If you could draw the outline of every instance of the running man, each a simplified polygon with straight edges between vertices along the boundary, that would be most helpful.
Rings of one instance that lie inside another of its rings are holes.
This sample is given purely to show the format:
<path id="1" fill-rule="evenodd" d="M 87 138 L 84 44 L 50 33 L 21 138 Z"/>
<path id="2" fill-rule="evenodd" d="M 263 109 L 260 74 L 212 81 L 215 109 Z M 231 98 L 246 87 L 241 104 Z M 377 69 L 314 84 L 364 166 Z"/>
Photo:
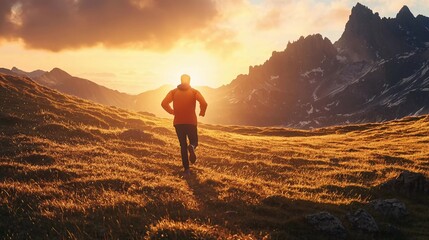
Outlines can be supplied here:
<path id="1" fill-rule="evenodd" d="M 208 105 L 204 98 L 198 90 L 193 89 L 190 85 L 190 76 L 184 73 L 181 77 L 181 84 L 177 86 L 177 88 L 170 91 L 166 96 L 160 105 L 164 108 L 163 109 L 174 116 L 174 120 L 173 122 L 180 145 L 182 162 L 185 176 L 190 174 L 189 161 L 194 164 L 196 160 L 195 150 L 198 145 L 197 122 L 197 117 L 195 112 L 196 106 L 196 101 L 198 101 L 200 106 L 200 111 L 199 116 L 204 117 Z M 169 105 L 173 101 L 173 108 Z M 189 146 L 187 143 L 187 137 L 189 140 Z M 187 156 L 189 151 L 189 157 Z"/>

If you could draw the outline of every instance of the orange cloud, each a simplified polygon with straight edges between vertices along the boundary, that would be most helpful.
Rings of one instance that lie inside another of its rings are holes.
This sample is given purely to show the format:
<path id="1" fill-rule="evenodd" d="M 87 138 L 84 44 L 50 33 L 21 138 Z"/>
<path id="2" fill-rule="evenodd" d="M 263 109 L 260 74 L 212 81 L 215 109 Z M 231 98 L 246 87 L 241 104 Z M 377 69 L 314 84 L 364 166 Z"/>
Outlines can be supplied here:
<path id="1" fill-rule="evenodd" d="M 351 10 L 345 6 L 343 7 L 338 6 L 331 8 L 325 10 L 328 10 L 318 16 L 314 21 L 315 26 L 322 27 L 330 25 L 334 25 L 336 28 L 338 24 L 341 25 L 345 25 L 350 14 L 351 14 Z"/>
<path id="2" fill-rule="evenodd" d="M 21 39 L 27 47 L 55 51 L 100 45 L 112 47 L 136 46 L 147 49 L 168 49 L 174 46 L 177 41 L 196 34 L 210 25 L 218 13 L 214 1 L 208 0 L 75 0 L 0 0 L 0 37 L 4 37 Z"/>
<path id="3" fill-rule="evenodd" d="M 259 30 L 267 30 L 280 27 L 282 23 L 282 19 L 281 17 L 283 13 L 282 12 L 280 9 L 271 9 L 268 13 L 256 22 L 256 29 Z"/>

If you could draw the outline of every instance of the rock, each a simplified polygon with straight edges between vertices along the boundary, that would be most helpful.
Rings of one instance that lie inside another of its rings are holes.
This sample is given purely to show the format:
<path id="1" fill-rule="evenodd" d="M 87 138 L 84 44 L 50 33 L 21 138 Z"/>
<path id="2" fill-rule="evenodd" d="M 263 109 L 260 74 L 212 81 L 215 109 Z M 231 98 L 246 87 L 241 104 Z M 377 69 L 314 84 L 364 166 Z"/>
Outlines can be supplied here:
<path id="1" fill-rule="evenodd" d="M 353 214 L 348 215 L 348 219 L 353 226 L 354 227 L 368 233 L 375 233 L 379 231 L 379 230 L 378 226 L 374 219 L 368 212 L 363 209 L 359 209 Z"/>
<path id="2" fill-rule="evenodd" d="M 403 232 L 397 227 L 389 223 L 383 223 L 381 224 L 380 225 L 380 233 L 386 236 L 387 237 L 391 236 L 389 237 L 396 239 L 406 239 L 406 238 Z"/>
<path id="3" fill-rule="evenodd" d="M 396 219 L 400 219 L 408 215 L 409 214 L 407 209 L 404 203 L 401 202 L 397 199 L 388 199 L 384 200 L 378 199 L 380 200 L 375 200 L 371 202 L 371 204 L 374 208 L 375 210 L 379 212 L 385 216 L 392 217 Z"/>
<path id="4" fill-rule="evenodd" d="M 386 190 L 404 194 L 409 195 L 416 194 L 429 193 L 429 183 L 426 178 L 423 174 L 414 172 L 404 171 L 397 177 L 381 185 L 380 184 L 380 188 Z"/>
<path id="5" fill-rule="evenodd" d="M 321 212 L 316 214 L 308 215 L 306 217 L 307 221 L 312 225 L 318 230 L 328 234 L 335 238 L 340 239 L 345 239 L 347 234 L 346 230 L 339 219 L 331 214 L 327 212 Z"/>

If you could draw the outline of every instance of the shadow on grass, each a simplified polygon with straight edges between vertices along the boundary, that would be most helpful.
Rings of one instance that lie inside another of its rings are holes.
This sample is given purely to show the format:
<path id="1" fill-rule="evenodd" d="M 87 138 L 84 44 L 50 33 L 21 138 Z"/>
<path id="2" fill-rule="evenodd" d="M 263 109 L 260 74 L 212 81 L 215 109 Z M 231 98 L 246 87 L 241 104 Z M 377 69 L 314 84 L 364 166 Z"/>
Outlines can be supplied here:
<path id="1" fill-rule="evenodd" d="M 235 234 L 253 234 L 257 233 L 261 238 L 269 233 L 273 239 L 289 239 L 294 236 L 310 237 L 312 239 L 327 239 L 328 236 L 321 235 L 321 238 L 313 238 L 318 235 L 305 221 L 304 215 L 318 210 L 323 211 L 338 211 L 338 206 L 329 204 L 316 203 L 308 201 L 296 200 L 289 199 L 283 196 L 274 195 L 262 198 L 257 203 L 253 203 L 249 200 L 259 197 L 253 194 L 234 187 L 230 187 L 226 190 L 228 197 L 220 196 L 220 192 L 215 188 L 224 188 L 228 186 L 218 181 L 209 179 L 202 181 L 198 176 L 198 172 L 193 172 L 191 175 L 184 178 L 200 206 L 199 210 L 195 214 L 200 220 L 220 226 Z"/>
<path id="2" fill-rule="evenodd" d="M 323 211 L 327 211 L 338 217 L 349 231 L 351 237 L 356 230 L 351 229 L 346 219 L 346 214 L 364 206 L 362 204 L 338 205 L 291 199 L 281 195 L 259 196 L 252 196 L 246 191 L 237 192 L 237 188 L 216 180 L 202 178 L 198 171 L 183 179 L 189 187 L 198 205 L 198 209 L 190 209 L 185 201 L 171 200 L 165 197 L 148 199 L 147 196 L 159 195 L 166 196 L 181 193 L 176 189 L 171 187 L 153 188 L 143 187 L 138 191 L 129 191 L 126 183 L 122 181 L 111 179 L 96 181 L 79 186 L 71 184 L 68 193 L 85 193 L 84 188 L 104 190 L 126 193 L 141 196 L 142 202 L 125 201 L 108 205 L 91 205 L 84 207 L 67 207 L 60 205 L 50 205 L 52 201 L 69 201 L 71 197 L 61 192 L 27 192 L 11 187 L 3 187 L 0 193 L 1 198 L 8 199 L 8 204 L 0 204 L 0 235 L 14 239 L 44 238 L 111 239 L 140 239 L 147 235 L 154 237 L 167 236 L 166 239 L 174 239 L 174 236 L 189 239 L 198 239 L 198 236 L 207 236 L 216 235 L 218 230 L 233 234 L 253 234 L 257 239 L 269 234 L 272 239 L 328 239 L 332 236 L 325 235 L 313 229 L 305 220 L 305 215 Z M 79 197 L 73 197 L 73 201 L 80 202 Z M 248 197 L 258 200 L 249 202 Z M 232 197 L 225 197 L 224 194 L 231 194 Z M 194 230 L 191 226 L 202 227 Z M 11 169 L 2 169 L 7 172 Z"/>

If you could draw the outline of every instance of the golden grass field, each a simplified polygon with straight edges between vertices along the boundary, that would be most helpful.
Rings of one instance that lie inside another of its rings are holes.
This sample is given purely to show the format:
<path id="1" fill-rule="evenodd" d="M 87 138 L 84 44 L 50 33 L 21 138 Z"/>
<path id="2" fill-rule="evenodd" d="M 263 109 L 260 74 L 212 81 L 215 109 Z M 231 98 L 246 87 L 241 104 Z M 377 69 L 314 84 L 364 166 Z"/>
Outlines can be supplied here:
<path id="1" fill-rule="evenodd" d="M 328 211 L 343 220 L 348 212 L 366 206 L 367 202 L 381 196 L 376 186 L 395 177 L 405 169 L 429 176 L 429 116 L 411 117 L 391 122 L 334 127 L 308 131 L 279 128 L 266 128 L 234 126 L 199 125 L 200 145 L 197 150 L 198 162 L 190 168 L 194 173 L 189 177 L 183 177 L 178 143 L 171 120 L 158 118 L 150 114 L 130 112 L 113 107 L 107 107 L 62 94 L 40 86 L 27 79 L 0 74 L 0 237 L 6 239 L 314 239 L 330 239 L 311 228 L 305 221 L 305 215 L 321 211 Z M 377 221 L 396 224 L 404 235 L 392 236 L 381 233 L 373 237 L 381 239 L 402 238 L 429 239 L 429 202 L 427 196 L 413 198 L 394 196 L 405 202 L 411 215 L 398 223 L 374 214 Z M 351 240 L 356 238 L 355 232 L 346 225 Z"/>

